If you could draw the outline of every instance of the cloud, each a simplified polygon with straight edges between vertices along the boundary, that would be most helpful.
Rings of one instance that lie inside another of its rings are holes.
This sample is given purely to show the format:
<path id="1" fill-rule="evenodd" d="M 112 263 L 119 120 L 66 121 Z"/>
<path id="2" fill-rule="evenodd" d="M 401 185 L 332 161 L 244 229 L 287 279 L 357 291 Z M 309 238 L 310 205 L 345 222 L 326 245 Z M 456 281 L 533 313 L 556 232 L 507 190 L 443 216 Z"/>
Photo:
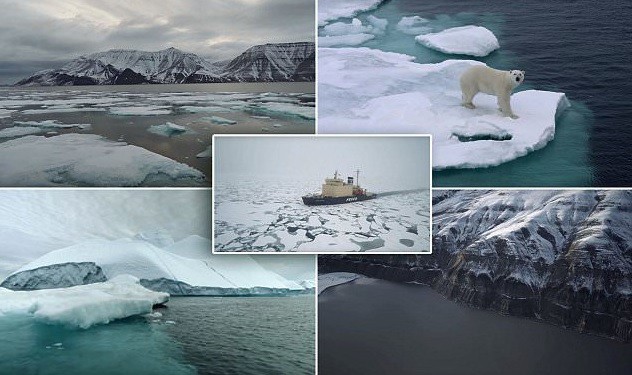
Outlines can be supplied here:
<path id="1" fill-rule="evenodd" d="M 234 57 L 250 46 L 275 42 L 314 41 L 315 0 L 205 0 L 134 0 L 44 0 L 34 1 L 0 0 L 0 71 L 3 64 L 25 61 L 51 61 L 70 60 L 84 54 L 116 48 L 131 48 L 143 50 L 157 50 L 173 46 L 215 60 L 221 60 Z"/>

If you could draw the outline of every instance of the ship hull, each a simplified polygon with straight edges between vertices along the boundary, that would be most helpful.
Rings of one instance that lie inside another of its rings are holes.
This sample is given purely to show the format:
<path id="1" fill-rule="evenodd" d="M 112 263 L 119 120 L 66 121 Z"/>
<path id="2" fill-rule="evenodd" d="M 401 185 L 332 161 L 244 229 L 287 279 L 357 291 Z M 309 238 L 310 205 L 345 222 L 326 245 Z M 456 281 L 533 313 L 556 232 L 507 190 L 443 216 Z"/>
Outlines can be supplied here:
<path id="1" fill-rule="evenodd" d="M 302 196 L 303 203 L 309 206 L 322 205 L 332 205 L 350 203 L 361 201 L 369 200 L 375 198 L 377 194 L 370 194 L 366 195 L 347 196 L 339 197 L 334 197 L 312 196 Z"/>

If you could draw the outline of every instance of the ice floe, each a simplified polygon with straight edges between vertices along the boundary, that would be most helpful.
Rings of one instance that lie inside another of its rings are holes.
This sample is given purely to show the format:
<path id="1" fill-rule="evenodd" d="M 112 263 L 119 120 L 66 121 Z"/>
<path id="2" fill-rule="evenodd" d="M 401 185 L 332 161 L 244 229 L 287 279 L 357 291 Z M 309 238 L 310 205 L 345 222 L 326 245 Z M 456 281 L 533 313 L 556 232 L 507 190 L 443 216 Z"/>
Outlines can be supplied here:
<path id="1" fill-rule="evenodd" d="M 220 125 L 232 125 L 237 124 L 237 121 L 231 120 L 223 117 L 217 116 L 212 116 L 210 117 L 206 117 L 199 119 L 202 120 L 207 120 L 210 122 Z"/>
<path id="2" fill-rule="evenodd" d="M 359 45 L 376 37 L 374 35 L 379 35 L 384 33 L 388 22 L 386 19 L 380 19 L 373 16 L 367 17 L 368 24 L 364 26 L 359 19 L 355 18 L 349 23 L 338 22 L 327 25 L 322 29 L 322 34 L 319 38 L 319 47 L 352 46 Z"/>
<path id="3" fill-rule="evenodd" d="M 318 38 L 319 46 L 322 47 L 331 47 L 350 46 L 354 46 L 362 44 L 376 37 L 372 34 L 360 33 L 362 34 L 353 34 L 334 36 L 321 36 Z"/>
<path id="4" fill-rule="evenodd" d="M 114 115 L 135 116 L 160 115 L 166 115 L 171 113 L 171 110 L 169 106 L 128 106 L 124 107 L 110 107 L 109 112 Z"/>
<path id="5" fill-rule="evenodd" d="M 142 148 L 124 143 L 110 141 L 98 135 L 86 134 L 65 134 L 52 137 L 36 136 L 32 135 L 0 143 L 0 169 L 3 175 L 1 183 L 6 186 L 53 186 L 57 185 L 102 186 L 113 186 L 170 185 L 177 184 L 202 185 L 205 180 L 204 174 L 193 168 Z"/>
<path id="6" fill-rule="evenodd" d="M 428 26 L 429 20 L 418 16 L 403 16 L 396 26 L 397 30 L 403 33 L 411 35 L 415 35 L 426 34 L 432 31 L 432 28 Z"/>
<path id="7" fill-rule="evenodd" d="M 46 132 L 46 130 L 39 127 L 23 126 L 15 126 L 0 130 L 0 138 L 6 138 L 19 137 L 27 135 L 36 134 Z"/>
<path id="8" fill-rule="evenodd" d="M 148 128 L 147 131 L 156 134 L 168 137 L 184 133 L 188 130 L 186 127 L 169 122 L 158 125 L 153 125 Z"/>
<path id="9" fill-rule="evenodd" d="M 197 158 L 208 158 L 212 157 L 212 145 L 209 145 L 206 149 L 196 155 Z"/>
<path id="10" fill-rule="evenodd" d="M 65 288 L 36 291 L 16 291 L 0 288 L 0 320 L 3 316 L 18 315 L 31 315 L 36 319 L 46 323 L 67 325 L 73 327 L 88 328 L 96 324 L 106 324 L 114 320 L 136 315 L 140 315 L 150 313 L 154 305 L 165 303 L 169 298 L 169 294 L 149 290 L 140 285 L 138 279 L 129 275 L 122 275 L 106 282 Z M 62 344 L 53 344 L 54 347 Z"/>
<path id="11" fill-rule="evenodd" d="M 20 126 L 32 127 L 51 128 L 66 128 L 64 129 L 74 128 L 85 129 L 90 127 L 90 124 L 66 124 L 62 123 L 57 120 L 44 120 L 42 121 L 15 121 L 14 124 Z"/>
<path id="12" fill-rule="evenodd" d="M 494 166 L 514 159 L 545 146 L 554 137 L 556 116 L 570 105 L 563 93 L 534 90 L 522 91 L 511 95 L 512 109 L 520 117 L 515 120 L 500 115 L 495 97 L 479 93 L 473 101 L 477 108 L 473 110 L 461 106 L 461 94 L 458 80 L 464 70 L 481 62 L 462 60 L 449 60 L 436 64 L 416 64 L 411 56 L 365 48 L 320 48 L 319 53 L 319 133 L 425 133 L 433 135 L 433 169 L 458 168 L 472 168 Z"/>
<path id="13" fill-rule="evenodd" d="M 103 112 L 107 110 L 105 108 L 97 107 L 80 107 L 72 106 L 68 107 L 65 106 L 61 107 L 51 107 L 47 108 L 35 109 L 22 110 L 21 113 L 28 115 L 38 114 L 57 113 L 62 113 L 85 112 Z"/>
<path id="14" fill-rule="evenodd" d="M 286 103 L 268 102 L 270 103 L 262 103 L 252 104 L 245 108 L 246 111 L 257 114 L 268 114 L 278 116 L 293 117 L 297 117 L 309 120 L 315 120 L 315 108 L 310 106 L 303 106 Z"/>
<path id="15" fill-rule="evenodd" d="M 416 36 L 415 40 L 427 47 L 447 54 L 460 54 L 481 57 L 486 56 L 500 47 L 497 38 L 491 31 L 484 27 L 469 25 L 467 26 L 457 27 L 444 30 L 437 33 L 430 33 Z"/>
<path id="16" fill-rule="evenodd" d="M 328 23 L 327 22 L 341 18 L 351 18 L 362 12 L 374 9 L 385 0 L 348 0 L 344 1 L 334 0 L 320 0 L 318 6 L 318 23 L 320 27 Z"/>
<path id="17" fill-rule="evenodd" d="M 13 110 L 11 110 L 0 108 L 0 119 L 4 118 L 8 118 L 11 117 L 11 114 L 17 111 Z"/>

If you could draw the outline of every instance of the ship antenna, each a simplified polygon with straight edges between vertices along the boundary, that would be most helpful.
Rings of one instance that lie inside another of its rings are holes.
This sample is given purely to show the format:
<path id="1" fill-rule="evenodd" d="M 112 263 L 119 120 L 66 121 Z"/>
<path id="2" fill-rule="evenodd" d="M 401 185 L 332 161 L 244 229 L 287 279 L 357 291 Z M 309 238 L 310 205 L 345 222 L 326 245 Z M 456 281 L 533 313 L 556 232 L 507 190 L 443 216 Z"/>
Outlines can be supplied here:
<path id="1" fill-rule="evenodd" d="M 334 179 L 337 179 L 338 177 L 338 171 L 336 170 L 334 175 Z"/>
<path id="2" fill-rule="evenodd" d="M 356 184 L 359 188 L 360 185 L 359 184 L 359 174 L 360 172 L 359 167 L 356 171 Z"/>

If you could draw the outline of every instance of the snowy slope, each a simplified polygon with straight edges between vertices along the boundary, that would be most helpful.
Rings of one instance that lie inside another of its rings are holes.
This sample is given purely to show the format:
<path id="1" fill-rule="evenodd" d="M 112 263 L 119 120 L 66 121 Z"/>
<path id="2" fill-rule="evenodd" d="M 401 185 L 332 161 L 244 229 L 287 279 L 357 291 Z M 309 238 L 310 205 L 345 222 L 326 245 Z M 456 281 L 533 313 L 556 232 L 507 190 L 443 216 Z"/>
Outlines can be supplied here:
<path id="1" fill-rule="evenodd" d="M 632 191 L 492 191 L 468 190 L 449 193 L 435 192 L 433 211 L 433 254 L 427 257 L 353 258 L 354 267 L 344 269 L 381 277 L 428 283 L 444 295 L 462 302 L 512 315 L 533 317 L 584 331 L 594 332 L 627 340 L 632 338 L 632 225 L 629 220 L 632 209 Z"/>
<path id="2" fill-rule="evenodd" d="M 212 63 L 192 53 L 187 53 L 174 48 L 170 48 L 154 52 L 118 49 L 95 53 L 77 58 L 58 69 L 41 71 L 16 83 L 19 86 L 95 85 L 154 83 L 189 83 L 212 82 L 253 81 L 313 81 L 315 71 L 309 69 L 310 61 L 314 60 L 314 42 L 295 43 L 267 44 L 253 47 L 228 63 Z"/>
<path id="3" fill-rule="evenodd" d="M 106 282 L 52 290 L 36 291 L 16 291 L 0 288 L 0 318 L 9 315 L 32 315 L 35 319 L 48 323 L 61 324 L 73 327 L 86 328 L 96 324 L 106 324 L 113 320 L 151 312 L 154 305 L 168 302 L 169 294 L 151 291 L 141 286 L 138 279 L 128 275 L 122 275 Z"/>
<path id="4" fill-rule="evenodd" d="M 292 79 L 296 72 L 298 67 L 305 61 L 309 61 L 315 57 L 315 44 L 310 42 L 302 42 L 300 43 L 289 43 L 258 45 L 250 48 L 226 65 L 221 75 L 223 78 L 229 81 L 249 82 L 256 81 L 287 81 Z M 303 65 L 300 69 L 304 69 Z"/>

